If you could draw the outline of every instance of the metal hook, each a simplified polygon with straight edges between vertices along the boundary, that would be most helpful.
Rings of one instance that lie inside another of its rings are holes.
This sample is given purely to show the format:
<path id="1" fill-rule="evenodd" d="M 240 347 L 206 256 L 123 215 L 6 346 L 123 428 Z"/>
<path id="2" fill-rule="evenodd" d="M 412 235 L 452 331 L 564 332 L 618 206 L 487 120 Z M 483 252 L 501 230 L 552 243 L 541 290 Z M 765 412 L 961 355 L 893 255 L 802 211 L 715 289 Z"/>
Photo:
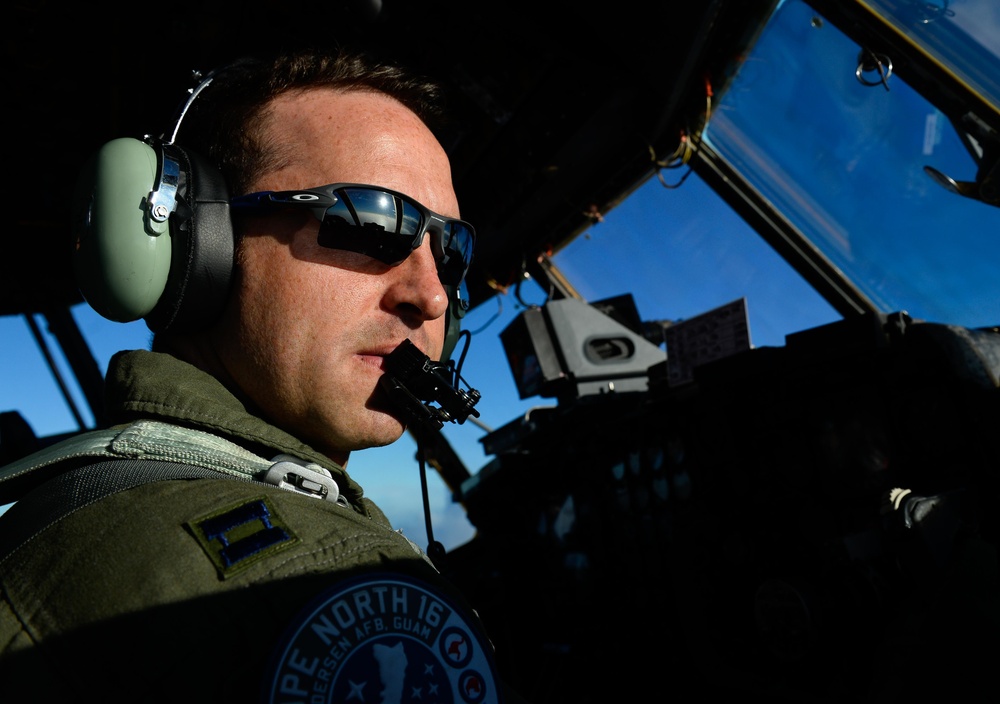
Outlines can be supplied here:
<path id="1" fill-rule="evenodd" d="M 882 85 L 887 91 L 889 90 L 888 79 L 892 74 L 892 63 L 890 58 L 883 54 L 876 54 L 870 50 L 866 49 L 862 49 L 858 56 L 858 65 L 856 71 L 856 77 L 859 82 L 866 86 L 871 86 Z M 879 81 L 871 81 L 865 78 L 863 73 L 877 71 L 879 77 Z"/>

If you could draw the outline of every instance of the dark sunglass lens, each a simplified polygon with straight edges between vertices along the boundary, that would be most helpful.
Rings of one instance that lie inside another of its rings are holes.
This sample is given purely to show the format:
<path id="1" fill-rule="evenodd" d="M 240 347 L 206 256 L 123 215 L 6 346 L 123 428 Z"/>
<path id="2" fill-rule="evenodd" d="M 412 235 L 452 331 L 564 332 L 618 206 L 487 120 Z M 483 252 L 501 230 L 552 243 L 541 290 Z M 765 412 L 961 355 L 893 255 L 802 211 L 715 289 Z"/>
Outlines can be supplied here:
<path id="1" fill-rule="evenodd" d="M 319 244 L 326 247 L 356 252 L 370 256 L 390 265 L 399 263 L 411 254 L 424 232 L 425 221 L 421 207 L 408 199 L 376 188 L 358 187 L 345 187 L 335 190 L 335 202 L 327 208 L 319 233 Z M 438 258 L 438 274 L 445 285 L 458 285 L 464 277 L 471 262 L 475 237 L 471 228 L 461 221 L 445 221 L 444 231 L 437 231 L 440 238 L 434 240 L 435 253 Z"/>
<path id="2" fill-rule="evenodd" d="M 327 209 L 319 235 L 319 245 L 361 253 L 387 264 L 395 264 L 407 258 L 413 247 L 413 235 L 420 230 L 421 216 L 417 209 L 397 196 L 375 188 L 341 188 L 336 191 L 337 202 Z"/>
<path id="3" fill-rule="evenodd" d="M 443 248 L 450 256 L 454 255 L 461 260 L 467 265 L 471 262 L 474 244 L 474 236 L 472 232 L 465 224 L 457 222 L 452 222 L 445 229 L 443 237 Z"/>
<path id="4" fill-rule="evenodd" d="M 328 208 L 320 232 L 319 243 L 323 246 L 357 252 L 373 257 L 387 264 L 395 264 L 406 258 L 411 253 L 415 232 L 419 231 L 421 220 L 420 212 L 410 204 L 391 194 L 377 189 L 363 188 L 347 188 L 336 191 L 337 202 Z"/>
<path id="5" fill-rule="evenodd" d="M 441 245 L 444 255 L 438 265 L 439 276 L 445 285 L 456 285 L 463 279 L 472 260 L 474 241 L 474 236 L 471 230 L 461 222 L 451 222 L 446 225 L 441 236 Z"/>
<path id="6" fill-rule="evenodd" d="M 390 194 L 375 189 L 351 188 L 338 191 L 344 208 L 352 210 L 355 217 L 354 224 L 364 227 L 394 233 L 406 234 L 402 209 L 405 205 Z"/>

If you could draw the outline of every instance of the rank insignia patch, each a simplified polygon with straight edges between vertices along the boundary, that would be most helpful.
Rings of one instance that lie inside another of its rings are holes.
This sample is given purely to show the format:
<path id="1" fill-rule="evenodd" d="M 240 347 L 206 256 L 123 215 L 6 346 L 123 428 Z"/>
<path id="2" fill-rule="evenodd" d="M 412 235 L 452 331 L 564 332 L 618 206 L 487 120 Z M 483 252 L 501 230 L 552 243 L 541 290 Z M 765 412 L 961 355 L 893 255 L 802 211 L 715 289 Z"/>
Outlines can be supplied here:
<path id="1" fill-rule="evenodd" d="M 260 560 L 297 543 L 298 539 L 279 517 L 266 498 L 261 496 L 189 522 L 187 526 L 214 564 L 223 579 L 233 576 Z"/>
<path id="2" fill-rule="evenodd" d="M 325 593 L 296 618 L 273 657 L 264 684 L 264 701 L 270 704 L 384 703 L 459 704 L 492 704 L 500 701 L 491 647 L 474 624 L 469 622 L 446 598 L 422 582 L 399 574 L 377 574 L 343 582 Z"/>

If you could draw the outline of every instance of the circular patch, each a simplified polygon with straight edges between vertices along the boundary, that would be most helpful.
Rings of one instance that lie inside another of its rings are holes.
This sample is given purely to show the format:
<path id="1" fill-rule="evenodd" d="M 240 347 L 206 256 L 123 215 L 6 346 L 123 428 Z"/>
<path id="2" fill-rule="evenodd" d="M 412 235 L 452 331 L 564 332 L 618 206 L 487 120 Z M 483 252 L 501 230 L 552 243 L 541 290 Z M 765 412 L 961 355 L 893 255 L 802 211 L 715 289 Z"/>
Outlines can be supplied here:
<path id="1" fill-rule="evenodd" d="M 476 626 L 444 596 L 425 583 L 403 575 L 377 574 L 344 582 L 324 593 L 296 618 L 273 657 L 273 664 L 265 681 L 265 702 L 276 704 L 374 703 L 473 704 L 500 702 L 491 648 Z"/>

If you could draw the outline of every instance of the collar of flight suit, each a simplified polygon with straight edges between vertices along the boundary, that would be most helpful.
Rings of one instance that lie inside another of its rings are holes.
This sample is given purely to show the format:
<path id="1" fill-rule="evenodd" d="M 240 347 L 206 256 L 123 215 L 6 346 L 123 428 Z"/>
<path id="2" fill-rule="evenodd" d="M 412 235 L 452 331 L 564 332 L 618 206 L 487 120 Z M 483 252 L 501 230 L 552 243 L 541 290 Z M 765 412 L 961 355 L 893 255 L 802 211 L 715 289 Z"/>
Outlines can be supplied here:
<path id="1" fill-rule="evenodd" d="M 216 378 L 188 363 L 168 354 L 143 350 L 117 352 L 111 359 L 106 378 L 105 403 L 110 423 L 117 425 L 126 424 L 139 419 L 152 419 L 176 423 L 222 436 L 256 454 L 267 457 L 279 454 L 289 454 L 317 464 L 330 471 L 344 496 L 355 506 L 360 506 L 364 491 L 347 473 L 344 468 L 310 446 L 257 416 Z"/>

